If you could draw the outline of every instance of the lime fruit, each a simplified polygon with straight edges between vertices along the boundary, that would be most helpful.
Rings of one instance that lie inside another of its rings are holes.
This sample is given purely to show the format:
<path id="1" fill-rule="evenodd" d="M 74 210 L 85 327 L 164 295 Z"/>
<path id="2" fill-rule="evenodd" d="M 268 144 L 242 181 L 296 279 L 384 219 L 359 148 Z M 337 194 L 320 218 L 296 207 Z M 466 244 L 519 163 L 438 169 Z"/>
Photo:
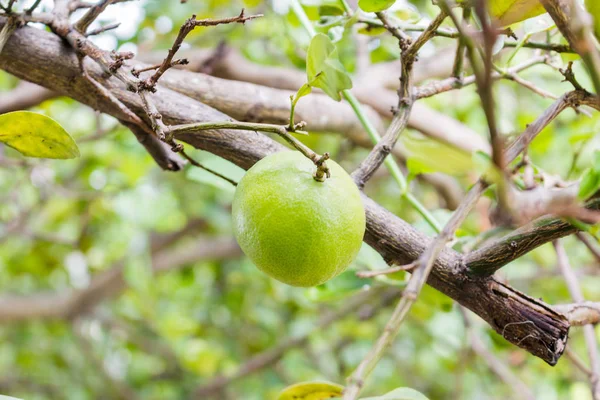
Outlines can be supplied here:
<path id="1" fill-rule="evenodd" d="M 345 170 L 332 160 L 326 161 L 332 176 L 323 182 L 316 181 L 313 177 L 316 167 L 313 162 L 297 151 L 285 151 L 265 157 L 248 170 L 238 185 L 234 197 L 232 209 L 234 234 L 241 248 L 260 270 L 275 279 L 293 286 L 309 287 L 321 284 L 343 272 L 354 259 L 360 249 L 365 230 L 365 212 L 358 188 Z"/>

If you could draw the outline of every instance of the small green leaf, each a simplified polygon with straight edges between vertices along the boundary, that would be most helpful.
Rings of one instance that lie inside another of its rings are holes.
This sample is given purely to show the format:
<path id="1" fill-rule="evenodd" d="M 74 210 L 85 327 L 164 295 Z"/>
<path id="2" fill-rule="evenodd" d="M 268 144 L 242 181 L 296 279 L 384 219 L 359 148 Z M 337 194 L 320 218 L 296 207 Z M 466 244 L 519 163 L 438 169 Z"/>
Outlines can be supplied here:
<path id="1" fill-rule="evenodd" d="M 584 172 L 580 185 L 578 196 L 580 199 L 584 200 L 595 194 L 600 188 L 600 151 L 594 151 L 594 160 L 592 166 Z"/>
<path id="2" fill-rule="evenodd" d="M 311 93 L 312 89 L 310 85 L 308 84 L 304 84 L 304 85 L 300 87 L 300 88 L 297 92 L 294 98 L 294 104 L 296 104 L 299 99 Z"/>
<path id="3" fill-rule="evenodd" d="M 542 14 L 546 12 L 543 6 L 539 0 L 489 0 L 489 6 L 490 14 L 497 19 L 502 26 L 507 26 Z"/>
<path id="4" fill-rule="evenodd" d="M 395 2 L 395 0 L 358 0 L 358 4 L 361 9 L 366 12 L 376 12 L 383 11 L 387 9 L 392 6 Z"/>
<path id="5" fill-rule="evenodd" d="M 320 400 L 331 399 L 342 395 L 343 386 L 337 384 L 326 382 L 302 382 L 289 386 L 282 391 L 277 398 L 277 400 Z"/>
<path id="6" fill-rule="evenodd" d="M 578 196 L 582 200 L 586 199 L 595 193 L 600 187 L 600 177 L 594 169 L 590 168 L 585 171 L 582 179 L 580 185 Z"/>
<path id="7" fill-rule="evenodd" d="M 413 389 L 404 387 L 406 388 L 399 388 L 392 391 L 382 396 L 365 398 L 361 400 L 430 400 L 421 393 Z"/>
<path id="8" fill-rule="evenodd" d="M 24 155 L 30 157 L 58 159 L 67 159 L 79 157 L 80 153 L 76 144 L 69 134 L 54 120 L 44 115 L 27 111 L 17 111 L 0 115 L 0 141 L 15 149 Z"/>
<path id="9" fill-rule="evenodd" d="M 351 80 L 338 58 L 337 49 L 328 36 L 320 33 L 311 40 L 307 55 L 307 79 L 310 86 L 320 88 L 333 99 L 337 101 L 341 100 L 340 92 L 353 86 Z"/>
<path id="10" fill-rule="evenodd" d="M 594 27 L 595 33 L 598 38 L 600 38 L 600 2 L 597 0 L 586 0 L 585 3 L 586 7 L 588 11 L 591 15 L 594 21 Z"/>

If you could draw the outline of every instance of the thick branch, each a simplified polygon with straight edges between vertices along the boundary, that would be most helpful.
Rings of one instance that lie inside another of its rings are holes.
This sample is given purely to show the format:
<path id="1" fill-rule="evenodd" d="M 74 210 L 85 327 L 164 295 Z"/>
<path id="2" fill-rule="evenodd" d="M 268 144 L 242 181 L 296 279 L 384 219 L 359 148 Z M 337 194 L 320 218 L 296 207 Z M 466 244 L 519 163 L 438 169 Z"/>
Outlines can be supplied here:
<path id="1" fill-rule="evenodd" d="M 553 217 L 542 217 L 512 232 L 501 239 L 466 255 L 464 261 L 469 273 L 474 276 L 488 276 L 492 275 L 499 269 L 516 259 L 547 242 L 567 236 L 577 232 L 577 228 L 565 221 L 561 219 Z M 595 200 L 587 204 L 590 209 L 597 209 L 600 207 L 600 200 Z"/>

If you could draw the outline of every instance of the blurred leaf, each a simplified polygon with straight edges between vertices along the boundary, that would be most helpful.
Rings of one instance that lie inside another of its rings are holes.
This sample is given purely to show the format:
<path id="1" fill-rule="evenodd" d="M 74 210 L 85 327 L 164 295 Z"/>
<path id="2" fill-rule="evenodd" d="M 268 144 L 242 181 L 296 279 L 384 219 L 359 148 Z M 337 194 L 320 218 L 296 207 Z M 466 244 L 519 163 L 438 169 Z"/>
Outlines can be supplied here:
<path id="1" fill-rule="evenodd" d="M 364 398 L 361 400 L 430 400 L 421 393 L 413 389 L 404 387 L 405 388 L 399 388 L 392 391 L 382 396 L 374 397 Z"/>
<path id="2" fill-rule="evenodd" d="M 578 196 L 582 200 L 586 199 L 591 196 L 595 193 L 600 189 L 600 151 L 594 151 L 594 161 L 592 166 L 584 172 L 580 185 Z"/>
<path id="3" fill-rule="evenodd" d="M 539 0 L 490 0 L 489 4 L 490 14 L 497 19 L 502 26 L 507 26 L 536 16 L 546 12 Z"/>
<path id="4" fill-rule="evenodd" d="M 358 30 L 358 33 L 370 36 L 377 36 L 382 34 L 386 32 L 386 29 L 383 27 L 379 27 L 368 25 L 363 27 Z"/>
<path id="5" fill-rule="evenodd" d="M 80 153 L 76 144 L 69 134 L 54 120 L 44 115 L 27 111 L 17 111 L 0 115 L 0 141 L 15 149 L 24 155 L 30 157 L 58 159 L 68 159 L 79 157 Z"/>
<path id="6" fill-rule="evenodd" d="M 504 47 L 505 40 L 506 36 L 501 35 L 496 38 L 496 41 L 492 49 L 492 54 L 495 55 L 499 53 Z"/>
<path id="7" fill-rule="evenodd" d="M 395 2 L 395 0 L 359 0 L 358 3 L 359 7 L 364 11 L 369 12 L 376 12 L 383 11 L 387 9 L 392 6 Z"/>
<path id="8" fill-rule="evenodd" d="M 472 156 L 468 153 L 447 144 L 431 139 L 412 131 L 409 131 L 401 136 L 400 141 L 404 146 L 408 154 L 407 166 L 412 176 L 424 173 L 441 172 L 453 175 L 463 175 L 473 170 L 474 164 Z"/>
<path id="9" fill-rule="evenodd" d="M 523 22 L 523 30 L 525 34 L 531 35 L 549 30 L 554 28 L 555 24 L 550 15 L 546 14 L 542 14 L 534 18 L 531 18 Z"/>
<path id="10" fill-rule="evenodd" d="M 421 20 L 421 15 L 418 9 L 413 4 L 407 3 L 403 3 L 400 7 L 393 10 L 392 15 L 398 19 L 406 23 L 415 23 Z"/>
<path id="11" fill-rule="evenodd" d="M 588 11 L 592 16 L 594 21 L 594 28 L 596 36 L 600 38 L 600 1 L 596 0 L 585 0 L 585 4 Z"/>
<path id="12" fill-rule="evenodd" d="M 332 42 L 328 36 L 323 34 L 317 34 L 311 41 L 307 55 L 307 79 L 310 86 L 320 88 L 333 99 L 337 101 L 341 100 L 340 92 L 346 89 L 350 89 L 352 85 L 351 79 L 339 60 L 336 46 Z"/>
<path id="13" fill-rule="evenodd" d="M 277 399 L 280 400 L 322 400 L 334 398 L 342 395 L 343 386 L 337 384 L 326 382 L 304 382 L 292 385 L 283 390 L 279 395 Z"/>
<path id="14" fill-rule="evenodd" d="M 334 1 L 336 2 L 327 2 L 324 4 L 319 6 L 318 11 L 320 16 L 339 16 L 344 14 L 344 9 L 343 9 L 338 1 Z"/>
<path id="15" fill-rule="evenodd" d="M 23 400 L 21 399 L 20 399 L 13 397 L 8 396 L 0 395 L 0 400 Z"/>

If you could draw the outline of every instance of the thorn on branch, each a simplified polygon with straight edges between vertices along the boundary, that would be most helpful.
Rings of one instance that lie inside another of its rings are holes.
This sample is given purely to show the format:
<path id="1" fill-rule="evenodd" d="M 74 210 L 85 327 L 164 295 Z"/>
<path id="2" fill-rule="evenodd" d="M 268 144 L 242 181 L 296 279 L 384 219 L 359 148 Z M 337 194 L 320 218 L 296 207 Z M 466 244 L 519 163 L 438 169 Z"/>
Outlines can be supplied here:
<path id="1" fill-rule="evenodd" d="M 109 66 L 109 72 L 114 73 L 123 66 L 124 62 L 133 58 L 134 54 L 131 52 L 117 52 L 113 50 L 110 55 L 111 59 L 113 59 L 113 61 Z"/>

